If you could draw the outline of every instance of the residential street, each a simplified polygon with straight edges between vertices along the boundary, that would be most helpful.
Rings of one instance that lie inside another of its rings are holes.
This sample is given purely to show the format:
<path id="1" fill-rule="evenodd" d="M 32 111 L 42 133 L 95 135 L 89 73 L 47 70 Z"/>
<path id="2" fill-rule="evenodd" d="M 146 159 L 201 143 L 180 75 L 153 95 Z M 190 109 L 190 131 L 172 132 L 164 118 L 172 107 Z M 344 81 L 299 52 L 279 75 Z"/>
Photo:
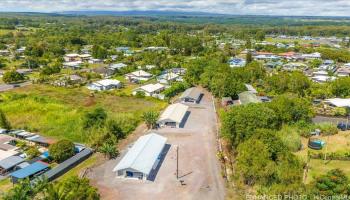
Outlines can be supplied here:
<path id="1" fill-rule="evenodd" d="M 31 81 L 29 81 L 25 82 L 16 84 L 0 84 L 0 92 L 2 92 L 10 90 L 15 88 L 15 85 L 19 85 L 17 86 L 22 87 L 27 86 L 32 84 Z"/>

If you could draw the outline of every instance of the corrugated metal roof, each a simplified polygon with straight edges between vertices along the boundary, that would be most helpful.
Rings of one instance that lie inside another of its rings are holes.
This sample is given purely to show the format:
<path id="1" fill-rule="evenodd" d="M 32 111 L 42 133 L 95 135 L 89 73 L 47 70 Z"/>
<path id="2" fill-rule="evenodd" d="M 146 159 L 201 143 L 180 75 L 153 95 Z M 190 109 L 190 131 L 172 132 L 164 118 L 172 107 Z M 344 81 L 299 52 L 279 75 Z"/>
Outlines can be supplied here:
<path id="1" fill-rule="evenodd" d="M 256 95 L 248 91 L 244 92 L 243 92 L 239 94 L 238 93 L 240 103 L 243 105 L 245 105 L 251 103 L 259 103 L 261 102 L 257 97 Z"/>
<path id="2" fill-rule="evenodd" d="M 0 161 L 0 167 L 6 170 L 10 169 L 23 162 L 24 160 L 24 159 L 18 156 L 11 156 L 7 158 Z"/>
<path id="3" fill-rule="evenodd" d="M 20 179 L 25 178 L 35 174 L 48 168 L 48 164 L 44 162 L 38 161 L 24 168 L 19 170 L 12 173 L 11 176 Z"/>
<path id="4" fill-rule="evenodd" d="M 175 103 L 177 104 L 173 104 L 167 107 L 165 111 L 162 114 L 159 120 L 159 121 L 170 120 L 174 122 L 181 123 L 181 122 L 185 115 L 189 107 L 185 105 L 180 103 Z"/>
<path id="5" fill-rule="evenodd" d="M 201 90 L 195 87 L 194 87 L 187 89 L 181 96 L 180 98 L 182 99 L 187 98 L 191 98 L 197 101 L 200 97 L 202 93 L 203 92 L 199 91 Z"/>
<path id="6" fill-rule="evenodd" d="M 137 171 L 141 172 L 148 175 L 151 171 L 154 164 L 158 158 L 162 151 L 166 142 L 167 138 L 154 133 L 142 136 L 136 141 L 132 147 L 118 164 L 113 170 L 115 172 L 121 170 L 130 168 Z"/>
<path id="7" fill-rule="evenodd" d="M 84 150 L 63 162 L 56 167 L 45 173 L 44 175 L 49 181 L 53 180 L 63 174 L 70 169 L 75 166 L 88 157 L 93 153 L 92 149 L 88 148 L 85 148 Z"/>

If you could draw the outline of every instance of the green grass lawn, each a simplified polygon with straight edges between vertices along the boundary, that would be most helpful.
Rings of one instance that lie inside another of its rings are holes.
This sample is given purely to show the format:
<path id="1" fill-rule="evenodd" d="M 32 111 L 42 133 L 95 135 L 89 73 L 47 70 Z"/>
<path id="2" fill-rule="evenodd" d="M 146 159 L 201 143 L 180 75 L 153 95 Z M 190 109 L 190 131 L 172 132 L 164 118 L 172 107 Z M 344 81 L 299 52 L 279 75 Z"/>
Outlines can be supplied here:
<path id="1" fill-rule="evenodd" d="M 167 103 L 159 100 L 148 98 L 137 98 L 130 96 L 118 96 L 116 91 L 95 93 L 94 96 L 90 96 L 90 91 L 84 87 L 71 89 L 61 88 L 45 85 L 32 85 L 32 86 L 21 88 L 0 94 L 0 107 L 8 117 L 14 128 L 21 128 L 40 133 L 41 135 L 59 139 L 69 139 L 76 142 L 86 142 L 87 138 L 85 132 L 82 128 L 83 118 L 86 111 L 92 110 L 97 107 L 101 107 L 106 110 L 110 118 L 123 122 L 126 126 L 124 130 L 131 131 L 141 120 L 141 116 L 144 111 L 151 110 L 160 110 L 164 108 Z"/>
<path id="2" fill-rule="evenodd" d="M 323 152 L 321 153 L 342 152 L 350 152 L 350 137 L 349 130 L 345 132 L 339 132 L 338 134 L 330 136 L 324 136 L 318 137 L 322 140 L 326 142 L 326 146 L 321 150 L 313 150 L 307 147 L 308 140 L 305 138 L 301 139 L 304 147 L 303 150 L 295 153 L 303 162 L 307 162 L 307 155 L 309 150 L 311 154 L 312 153 L 318 153 Z M 321 159 L 311 159 L 309 163 L 309 169 L 308 176 L 305 183 L 309 183 L 313 180 L 321 175 L 326 174 L 329 170 L 334 169 L 341 169 L 350 179 L 350 161 L 340 161 L 336 160 L 330 161 L 329 160 L 325 161 Z"/>
<path id="3" fill-rule="evenodd" d="M 2 36 L 9 33 L 14 31 L 15 30 L 1 29 L 0 30 L 0 36 Z"/>
<path id="4" fill-rule="evenodd" d="M 315 177 L 319 177 L 321 175 L 325 174 L 329 171 L 333 169 L 341 169 L 350 179 L 350 161 L 327 161 L 315 159 L 311 159 L 309 165 L 309 171 L 308 176 L 306 180 L 306 183 L 310 183 L 311 181 L 315 179 Z"/>

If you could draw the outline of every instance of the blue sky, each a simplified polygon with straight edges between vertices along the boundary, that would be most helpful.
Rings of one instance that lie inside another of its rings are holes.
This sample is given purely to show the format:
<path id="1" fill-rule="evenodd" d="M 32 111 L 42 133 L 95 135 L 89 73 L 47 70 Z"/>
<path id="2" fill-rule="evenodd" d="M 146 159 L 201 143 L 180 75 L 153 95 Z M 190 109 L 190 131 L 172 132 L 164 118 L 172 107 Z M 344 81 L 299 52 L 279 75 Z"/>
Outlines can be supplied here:
<path id="1" fill-rule="evenodd" d="M 0 0 L 0 11 L 22 11 L 45 12 L 88 10 L 102 10 L 115 11 L 138 10 L 158 10 L 187 11 L 206 12 L 230 14 L 250 14 L 273 15 L 300 15 L 323 16 L 350 16 L 350 0 Z"/>

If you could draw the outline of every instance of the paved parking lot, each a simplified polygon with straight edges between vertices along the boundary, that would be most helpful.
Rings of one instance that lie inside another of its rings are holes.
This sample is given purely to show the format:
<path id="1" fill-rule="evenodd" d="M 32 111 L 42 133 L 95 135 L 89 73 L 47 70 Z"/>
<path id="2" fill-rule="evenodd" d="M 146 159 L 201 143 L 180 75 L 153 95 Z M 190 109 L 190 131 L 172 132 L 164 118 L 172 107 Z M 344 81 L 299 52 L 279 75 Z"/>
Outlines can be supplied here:
<path id="1" fill-rule="evenodd" d="M 170 148 L 156 176 L 154 181 L 144 181 L 119 178 L 112 171 L 123 155 L 127 151 L 123 151 L 121 156 L 114 160 L 111 160 L 93 169 L 89 175 L 93 184 L 99 188 L 103 199 L 155 199 L 159 200 L 166 199 L 224 199 L 225 191 L 224 181 L 221 176 L 219 163 L 216 157 L 216 118 L 210 94 L 206 93 L 199 105 L 190 105 L 190 115 L 182 129 L 166 128 L 156 130 L 155 132 L 168 138 L 167 144 L 170 144 Z M 176 152 L 177 146 L 179 149 L 179 181 L 176 177 Z M 184 184 L 179 184 L 181 179 Z"/>

